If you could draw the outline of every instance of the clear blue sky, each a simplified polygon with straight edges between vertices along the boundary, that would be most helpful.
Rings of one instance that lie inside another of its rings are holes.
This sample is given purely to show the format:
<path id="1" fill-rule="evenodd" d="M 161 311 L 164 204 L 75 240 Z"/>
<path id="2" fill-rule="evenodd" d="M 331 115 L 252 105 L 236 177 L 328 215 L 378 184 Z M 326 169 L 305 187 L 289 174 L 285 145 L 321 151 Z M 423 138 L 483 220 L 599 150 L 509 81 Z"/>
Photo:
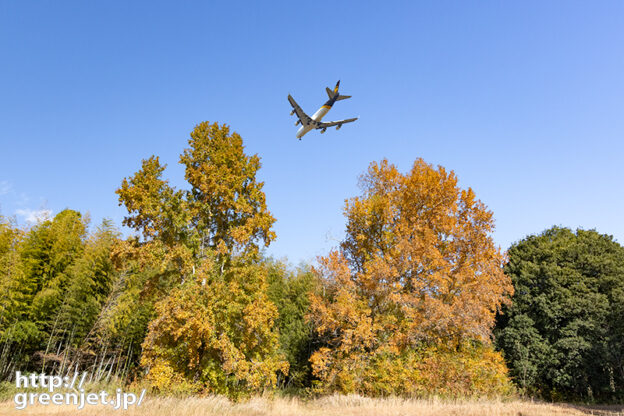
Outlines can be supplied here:
<path id="1" fill-rule="evenodd" d="M 497 226 L 494 238 L 504 250 L 513 242 L 551 226 L 594 228 L 624 242 L 624 173 L 624 3 L 618 1 L 428 2 L 209 2 L 45 1 L 21 2 L 0 0 L 0 209 L 3 215 L 14 216 L 24 225 L 29 213 L 45 208 L 55 213 L 67 207 L 90 213 L 94 224 L 109 216 L 120 226 L 125 210 L 117 205 L 115 189 L 139 168 L 141 160 L 155 154 L 169 165 L 167 175 L 175 186 L 183 186 L 183 170 L 177 162 L 192 128 L 202 120 L 225 122 L 243 136 L 248 152 L 260 154 L 268 204 L 277 221 L 275 228 L 278 237 L 267 252 L 296 262 L 324 254 L 343 237 L 343 200 L 358 193 L 357 179 L 371 161 L 387 158 L 405 171 L 417 157 L 456 171 L 462 187 L 470 187 L 494 213 Z M 326 120 L 360 116 L 360 120 L 337 131 L 311 132 L 299 143 L 286 95 L 291 92 L 307 113 L 313 113 L 326 99 L 324 88 L 341 79 L 341 91 L 354 97 L 336 104 Z"/>

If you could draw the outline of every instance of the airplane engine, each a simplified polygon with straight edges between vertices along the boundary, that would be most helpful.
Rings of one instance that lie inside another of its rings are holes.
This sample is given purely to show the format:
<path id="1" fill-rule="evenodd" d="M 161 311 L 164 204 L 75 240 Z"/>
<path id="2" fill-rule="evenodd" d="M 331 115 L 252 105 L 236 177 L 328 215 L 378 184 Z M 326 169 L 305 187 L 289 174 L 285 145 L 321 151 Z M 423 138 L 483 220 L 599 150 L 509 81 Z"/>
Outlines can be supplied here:
<path id="1" fill-rule="evenodd" d="M 326 129 L 327 128 L 323 128 L 320 133 L 322 134 L 325 133 Z"/>
<path id="2" fill-rule="evenodd" d="M 298 126 L 296 125 L 300 124 L 300 120 L 298 120 L 295 122 L 295 126 Z"/>
<path id="3" fill-rule="evenodd" d="M 295 110 L 292 110 L 290 113 L 291 116 L 295 114 Z"/>
<path id="4" fill-rule="evenodd" d="M 342 125 L 340 123 L 338 126 L 337 124 L 336 130 L 339 130 L 340 129 Z"/>

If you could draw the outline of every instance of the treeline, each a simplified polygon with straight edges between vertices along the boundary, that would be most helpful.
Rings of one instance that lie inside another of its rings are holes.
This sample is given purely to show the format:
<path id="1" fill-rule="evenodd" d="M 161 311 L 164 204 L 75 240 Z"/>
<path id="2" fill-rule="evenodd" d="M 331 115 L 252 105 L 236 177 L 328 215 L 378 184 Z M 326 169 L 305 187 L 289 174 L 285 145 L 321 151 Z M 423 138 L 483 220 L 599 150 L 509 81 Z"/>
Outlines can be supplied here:
<path id="1" fill-rule="evenodd" d="M 276 238 L 261 183 L 255 178 L 261 163 L 258 156 L 245 154 L 241 137 L 224 125 L 203 122 L 196 127 L 181 158 L 188 189 L 174 189 L 163 176 L 166 167 L 154 156 L 144 160 L 136 174 L 124 179 L 116 194 L 128 213 L 123 224 L 135 230 L 137 237 L 123 238 L 108 220 L 89 232 L 89 220 L 76 211 L 64 210 L 52 219 L 25 229 L 0 216 L 0 377 L 10 381 L 16 370 L 65 375 L 87 370 L 92 381 L 131 383 L 165 394 L 223 394 L 234 397 L 276 388 L 310 393 L 355 392 L 368 395 L 445 396 L 504 395 L 516 390 L 553 399 L 618 400 L 624 390 L 624 249 L 610 237 L 589 231 L 555 228 L 515 243 L 505 255 L 492 242 L 493 215 L 470 189 L 461 189 L 453 172 L 417 160 L 406 174 L 384 160 L 372 164 L 360 180 L 361 194 L 345 202 L 346 234 L 340 245 L 312 266 L 292 267 L 264 256 L 262 249 Z"/>

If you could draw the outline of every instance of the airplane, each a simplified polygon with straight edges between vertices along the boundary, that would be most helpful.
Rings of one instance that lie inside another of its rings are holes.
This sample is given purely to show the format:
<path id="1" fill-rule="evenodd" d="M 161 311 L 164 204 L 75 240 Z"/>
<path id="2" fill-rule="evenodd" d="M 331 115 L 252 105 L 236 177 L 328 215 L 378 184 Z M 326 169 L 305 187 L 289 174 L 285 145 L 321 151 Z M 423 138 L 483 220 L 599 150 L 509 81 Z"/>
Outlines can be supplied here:
<path id="1" fill-rule="evenodd" d="M 341 100 L 351 98 L 351 96 L 346 96 L 340 95 L 338 91 L 340 82 L 340 79 L 333 90 L 327 87 L 326 89 L 329 99 L 312 117 L 308 116 L 295 101 L 289 93 L 288 100 L 293 108 L 290 114 L 291 116 L 296 114 L 298 118 L 297 122 L 295 122 L 295 126 L 300 124 L 302 125 L 297 132 L 296 136 L 299 140 L 312 129 L 320 129 L 323 134 L 328 127 L 336 126 L 336 130 L 339 130 L 343 124 L 352 122 L 357 120 L 358 118 L 352 118 L 329 122 L 321 122 L 322 119 L 332 107 L 335 102 Z"/>

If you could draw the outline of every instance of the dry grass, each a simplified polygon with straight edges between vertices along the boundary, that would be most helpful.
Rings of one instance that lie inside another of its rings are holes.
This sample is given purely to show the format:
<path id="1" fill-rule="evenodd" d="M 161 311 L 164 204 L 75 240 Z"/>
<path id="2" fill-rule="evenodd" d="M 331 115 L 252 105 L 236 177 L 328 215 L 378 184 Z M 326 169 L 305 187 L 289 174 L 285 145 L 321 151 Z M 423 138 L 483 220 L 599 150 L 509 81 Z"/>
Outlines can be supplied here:
<path id="1" fill-rule="evenodd" d="M 81 410 L 65 406 L 35 406 L 17 411 L 13 402 L 0 403 L 0 415 L 68 415 L 89 415 L 166 416 L 170 415 L 189 416 L 215 415 L 238 416 L 262 416 L 266 415 L 283 416 L 297 415 L 306 416 L 391 416 L 415 415 L 422 416 L 444 415 L 467 416 L 578 416 L 595 415 L 624 416 L 624 406 L 616 406 L 601 408 L 578 407 L 560 404 L 535 403 L 527 401 L 504 401 L 482 400 L 460 401 L 425 400 L 412 400 L 395 398 L 381 399 L 372 399 L 359 396 L 339 396 L 335 395 L 308 401 L 297 399 L 278 398 L 274 399 L 259 397 L 240 403 L 233 403 L 222 397 L 194 398 L 185 399 L 169 398 L 147 398 L 139 408 L 133 407 L 127 411 L 115 410 L 101 406 L 85 408 Z"/>

